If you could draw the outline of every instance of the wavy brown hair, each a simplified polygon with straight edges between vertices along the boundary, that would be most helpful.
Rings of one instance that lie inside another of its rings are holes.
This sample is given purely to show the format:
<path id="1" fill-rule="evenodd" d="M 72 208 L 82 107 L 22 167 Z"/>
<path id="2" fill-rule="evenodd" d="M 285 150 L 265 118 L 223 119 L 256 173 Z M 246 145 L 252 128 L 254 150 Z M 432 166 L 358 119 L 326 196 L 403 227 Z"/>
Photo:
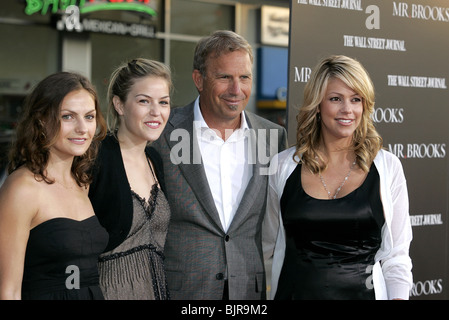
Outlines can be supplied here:
<path id="1" fill-rule="evenodd" d="M 50 154 L 50 150 L 56 141 L 60 132 L 61 124 L 61 105 L 65 97 L 71 92 L 84 89 L 90 93 L 95 103 L 97 129 L 92 142 L 87 151 L 81 156 L 75 156 L 72 164 L 71 171 L 74 178 L 79 186 L 85 186 L 91 182 L 91 177 L 87 174 L 97 154 L 99 143 L 106 135 L 106 124 L 100 109 L 98 97 L 95 89 L 89 80 L 80 74 L 69 72 L 59 72 L 48 76 L 37 84 L 33 90 L 26 98 L 24 102 L 24 112 L 16 130 L 16 136 L 9 155 L 9 161 L 8 172 L 10 173 L 22 166 L 26 167 L 33 173 L 38 181 L 44 180 L 48 185 L 55 182 L 46 176 L 46 169 Z"/>
<path id="2" fill-rule="evenodd" d="M 357 159 L 357 164 L 367 173 L 377 153 L 382 147 L 383 140 L 376 130 L 373 123 L 371 116 L 374 110 L 375 98 L 375 93 L 373 84 L 366 70 L 359 61 L 349 57 L 341 55 L 333 55 L 320 61 L 314 69 L 309 80 L 304 89 L 304 100 L 297 116 L 297 136 L 296 151 L 294 157 L 298 156 L 301 160 L 312 173 L 322 172 L 326 167 L 325 163 L 317 151 L 322 139 L 321 132 L 321 121 L 319 115 L 319 106 L 323 99 L 330 78 L 336 78 L 341 80 L 359 95 L 362 97 L 363 109 L 361 122 L 353 134 L 352 144 L 351 149 L 355 152 Z"/>

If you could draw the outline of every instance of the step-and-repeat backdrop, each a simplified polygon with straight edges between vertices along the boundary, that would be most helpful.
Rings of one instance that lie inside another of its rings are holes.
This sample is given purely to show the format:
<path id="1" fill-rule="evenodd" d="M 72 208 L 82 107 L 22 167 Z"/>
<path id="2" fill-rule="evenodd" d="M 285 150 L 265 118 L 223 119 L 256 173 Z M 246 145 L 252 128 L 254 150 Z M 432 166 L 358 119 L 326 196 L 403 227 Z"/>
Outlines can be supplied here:
<path id="1" fill-rule="evenodd" d="M 449 2 L 445 0 L 380 1 L 370 0 L 292 0 L 290 12 L 289 67 L 288 78 L 287 123 L 290 142 L 294 143 L 296 126 L 295 116 L 302 101 L 303 90 L 312 69 L 320 58 L 333 54 L 343 54 L 358 59 L 366 68 L 370 74 L 376 88 L 376 103 L 373 117 L 376 127 L 384 139 L 384 147 L 401 158 L 408 184 L 410 203 L 410 213 L 414 237 L 411 247 L 413 263 L 414 286 L 410 293 L 410 299 L 445 299 L 449 298 L 448 233 L 448 181 L 449 93 Z"/>

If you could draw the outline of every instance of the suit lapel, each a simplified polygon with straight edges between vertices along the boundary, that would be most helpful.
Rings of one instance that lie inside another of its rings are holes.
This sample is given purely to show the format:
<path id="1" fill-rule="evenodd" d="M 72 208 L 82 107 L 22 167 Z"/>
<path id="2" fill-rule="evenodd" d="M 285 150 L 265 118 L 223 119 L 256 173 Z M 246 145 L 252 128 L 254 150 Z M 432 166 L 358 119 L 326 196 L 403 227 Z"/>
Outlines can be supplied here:
<path id="1" fill-rule="evenodd" d="M 181 173 L 184 177 L 204 210 L 210 217 L 215 224 L 222 230 L 222 227 L 218 212 L 215 205 L 212 194 L 209 187 L 198 144 L 194 131 L 193 122 L 193 103 L 174 115 L 170 122 L 174 129 L 165 134 L 165 138 L 171 150 L 175 150 L 174 154 L 171 155 L 178 164 Z M 174 130 L 177 130 L 174 141 L 171 141 L 170 136 Z M 186 151 L 190 152 L 188 156 L 184 155 Z M 180 136 L 180 141 L 175 138 Z M 179 151 L 181 147 L 183 151 Z M 175 129 L 177 128 L 184 128 L 182 129 Z"/>
<path id="2" fill-rule="evenodd" d="M 171 150 L 175 151 L 172 155 L 179 167 L 181 173 L 188 183 L 203 209 L 219 229 L 223 230 L 220 218 L 210 189 L 200 153 L 197 139 L 194 135 L 193 119 L 193 103 L 188 106 L 179 110 L 170 118 L 169 123 L 173 129 L 168 131 L 164 136 Z M 252 130 L 249 143 L 253 149 L 253 159 L 251 159 L 253 174 L 249 182 L 238 208 L 228 230 L 232 230 L 233 226 L 239 226 L 241 221 L 246 217 L 259 193 L 265 191 L 261 189 L 265 184 L 266 175 L 262 174 L 268 165 L 265 160 L 261 163 L 259 155 L 270 155 L 269 145 L 267 143 L 259 145 L 256 138 L 262 138 L 264 142 L 269 141 L 264 136 L 258 137 L 257 130 L 261 128 L 256 119 L 246 112 L 248 124 Z M 176 130 L 178 130 L 174 136 L 172 141 L 169 136 Z M 184 154 L 188 150 L 188 157 Z M 258 150 L 261 146 L 264 150 Z"/>
<path id="3" fill-rule="evenodd" d="M 264 184 L 265 175 L 261 173 L 266 165 L 261 164 L 259 154 L 265 154 L 262 152 L 269 152 L 267 145 L 264 150 L 259 150 L 260 145 L 258 143 L 258 133 L 257 131 L 260 127 L 257 122 L 249 113 L 245 112 L 245 113 L 249 128 L 252 130 L 249 139 L 248 144 L 249 148 L 253 148 L 253 159 L 249 159 L 253 164 L 252 166 L 253 174 L 250 180 L 231 224 L 229 230 L 240 225 L 242 220 L 246 217 L 254 203 L 259 193 L 265 191 L 261 189 Z"/>

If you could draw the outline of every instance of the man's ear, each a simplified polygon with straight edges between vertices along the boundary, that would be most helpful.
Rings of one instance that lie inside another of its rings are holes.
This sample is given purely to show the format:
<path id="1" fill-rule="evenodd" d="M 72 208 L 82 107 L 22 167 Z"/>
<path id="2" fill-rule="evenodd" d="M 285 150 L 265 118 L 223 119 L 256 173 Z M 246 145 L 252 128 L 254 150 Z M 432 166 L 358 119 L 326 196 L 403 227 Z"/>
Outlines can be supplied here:
<path id="1" fill-rule="evenodd" d="M 202 75 L 199 70 L 195 69 L 192 74 L 192 78 L 195 85 L 198 91 L 201 92 L 203 89 L 203 82 L 204 80 Z"/>
<path id="2" fill-rule="evenodd" d="M 123 105 L 122 101 L 121 100 L 119 97 L 115 95 L 112 100 L 114 107 L 118 114 L 122 116 L 124 114 Z"/>

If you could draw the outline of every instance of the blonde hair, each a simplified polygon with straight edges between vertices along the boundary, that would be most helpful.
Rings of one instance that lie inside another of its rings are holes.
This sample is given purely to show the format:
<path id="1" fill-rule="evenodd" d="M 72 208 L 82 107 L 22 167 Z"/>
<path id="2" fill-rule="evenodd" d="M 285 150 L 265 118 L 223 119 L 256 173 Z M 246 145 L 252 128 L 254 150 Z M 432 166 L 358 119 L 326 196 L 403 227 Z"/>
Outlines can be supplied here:
<path id="1" fill-rule="evenodd" d="M 166 80 L 171 94 L 173 90 L 173 86 L 170 68 L 162 62 L 141 58 L 137 58 L 123 64 L 113 71 L 111 75 L 107 94 L 108 100 L 107 123 L 108 129 L 114 136 L 120 122 L 118 114 L 114 106 L 113 99 L 115 95 L 124 103 L 136 80 L 146 77 L 158 77 Z"/>
<path id="2" fill-rule="evenodd" d="M 309 80 L 304 89 L 304 99 L 303 104 L 299 110 L 297 117 L 297 136 L 296 151 L 294 157 L 299 157 L 306 167 L 313 173 L 319 173 L 326 169 L 326 165 L 323 160 L 317 152 L 319 146 L 321 141 L 321 124 L 319 114 L 319 106 L 323 99 L 330 78 L 336 78 L 341 80 L 359 95 L 362 97 L 363 110 L 361 122 L 353 134 L 352 144 L 351 149 L 355 152 L 357 159 L 357 164 L 367 173 L 377 153 L 382 147 L 383 140 L 376 130 L 373 123 L 371 116 L 374 110 L 375 98 L 375 93 L 373 84 L 368 73 L 361 63 L 354 59 L 343 55 L 333 55 L 320 61 L 314 69 Z"/>

